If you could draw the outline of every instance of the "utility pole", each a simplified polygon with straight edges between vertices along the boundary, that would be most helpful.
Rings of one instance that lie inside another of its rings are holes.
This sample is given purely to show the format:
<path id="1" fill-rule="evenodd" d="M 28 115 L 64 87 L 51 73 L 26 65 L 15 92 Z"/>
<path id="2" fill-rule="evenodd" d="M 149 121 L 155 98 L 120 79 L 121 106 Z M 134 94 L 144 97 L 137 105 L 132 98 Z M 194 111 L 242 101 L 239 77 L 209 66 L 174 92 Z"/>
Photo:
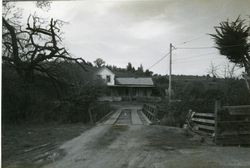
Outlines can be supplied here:
<path id="1" fill-rule="evenodd" d="M 171 95 L 172 85 L 171 81 L 172 69 L 172 52 L 173 46 L 171 42 L 170 45 L 170 50 L 169 65 L 169 90 L 168 88 L 169 92 L 169 104 L 171 104 Z"/>

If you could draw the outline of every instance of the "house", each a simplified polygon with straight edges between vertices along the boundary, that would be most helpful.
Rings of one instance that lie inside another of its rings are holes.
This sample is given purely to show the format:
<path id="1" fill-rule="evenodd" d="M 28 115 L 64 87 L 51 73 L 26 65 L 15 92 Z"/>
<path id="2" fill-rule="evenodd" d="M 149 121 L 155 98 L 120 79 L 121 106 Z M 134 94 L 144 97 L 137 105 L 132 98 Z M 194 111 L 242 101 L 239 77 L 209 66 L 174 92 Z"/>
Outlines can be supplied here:
<path id="1" fill-rule="evenodd" d="M 151 77 L 121 77 L 116 74 L 106 67 L 102 67 L 102 68 L 98 70 L 96 75 L 100 77 L 104 80 L 107 85 L 109 89 L 109 91 L 106 96 L 113 97 L 118 97 L 131 99 L 135 99 L 139 97 L 149 97 L 151 96 L 154 85 L 153 81 Z"/>

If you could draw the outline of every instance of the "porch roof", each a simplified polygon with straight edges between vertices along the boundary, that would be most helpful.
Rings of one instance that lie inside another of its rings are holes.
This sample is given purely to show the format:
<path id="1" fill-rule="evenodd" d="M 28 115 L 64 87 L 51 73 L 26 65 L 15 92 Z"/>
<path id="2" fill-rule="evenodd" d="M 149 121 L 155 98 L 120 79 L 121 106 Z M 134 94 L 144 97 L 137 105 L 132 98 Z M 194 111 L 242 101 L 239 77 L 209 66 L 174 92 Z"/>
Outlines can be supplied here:
<path id="1" fill-rule="evenodd" d="M 152 78 L 140 77 L 126 77 L 122 78 L 116 78 L 115 81 L 115 86 L 123 86 L 132 87 L 130 86 L 135 87 L 153 87 L 154 85 Z"/>
<path id="2" fill-rule="evenodd" d="M 151 88 L 155 86 L 143 85 L 108 85 L 108 87 L 120 87 L 118 88 L 127 87 L 140 88 Z"/>

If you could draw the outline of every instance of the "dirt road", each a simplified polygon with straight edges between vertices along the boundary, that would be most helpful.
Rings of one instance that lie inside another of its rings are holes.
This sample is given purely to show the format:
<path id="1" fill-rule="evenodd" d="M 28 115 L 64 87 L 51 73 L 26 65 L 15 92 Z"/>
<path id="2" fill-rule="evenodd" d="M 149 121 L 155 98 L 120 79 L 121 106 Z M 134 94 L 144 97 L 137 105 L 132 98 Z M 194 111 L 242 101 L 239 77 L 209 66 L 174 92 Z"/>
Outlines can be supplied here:
<path id="1" fill-rule="evenodd" d="M 202 144 L 194 137 L 186 135 L 182 129 L 163 126 L 156 126 L 148 125 L 147 122 L 140 113 L 137 113 L 137 108 L 131 107 L 128 109 L 119 109 L 108 120 L 85 132 L 80 136 L 68 142 L 60 147 L 67 153 L 62 159 L 45 166 L 47 168 L 130 168 L 200 168 L 233 167 L 250 167 L 250 148 L 230 147 L 217 147 L 212 145 Z"/>

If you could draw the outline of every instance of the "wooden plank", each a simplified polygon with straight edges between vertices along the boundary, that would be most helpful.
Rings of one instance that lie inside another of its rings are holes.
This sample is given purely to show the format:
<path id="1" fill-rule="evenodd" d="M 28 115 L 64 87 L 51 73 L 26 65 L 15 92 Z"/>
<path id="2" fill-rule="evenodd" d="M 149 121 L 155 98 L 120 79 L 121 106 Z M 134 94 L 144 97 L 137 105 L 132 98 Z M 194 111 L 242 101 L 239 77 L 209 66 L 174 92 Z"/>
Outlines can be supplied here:
<path id="1" fill-rule="evenodd" d="M 229 114 L 232 115 L 250 115 L 250 108 L 248 109 L 227 109 L 229 110 Z"/>
<path id="2" fill-rule="evenodd" d="M 145 104 L 147 106 L 151 108 L 156 109 L 156 106 L 155 105 Z"/>
<path id="3" fill-rule="evenodd" d="M 239 121 L 236 120 L 234 121 L 218 121 L 218 124 L 250 124 L 250 121 L 243 121 L 245 120 L 241 121 L 243 120 L 237 120 Z"/>
<path id="4" fill-rule="evenodd" d="M 195 118 L 190 119 L 193 121 L 200 122 L 204 123 L 215 124 L 215 120 L 205 119 Z"/>
<path id="5" fill-rule="evenodd" d="M 214 117 L 216 116 L 212 113 L 195 113 L 194 116 L 208 117 Z"/>
<path id="6" fill-rule="evenodd" d="M 230 115 L 250 115 L 250 105 L 243 105 L 241 106 L 224 106 L 224 108 L 228 110 Z"/>
<path id="7" fill-rule="evenodd" d="M 244 108 L 250 108 L 250 105 L 241 105 L 239 106 L 223 106 L 223 108 L 233 109 Z"/>
<path id="8" fill-rule="evenodd" d="M 198 128 L 204 129 L 212 131 L 216 130 L 215 129 L 215 127 L 213 126 L 209 126 L 205 125 L 197 124 Z"/>
<path id="9" fill-rule="evenodd" d="M 156 116 L 148 110 L 147 109 L 143 109 L 143 112 L 147 112 L 148 113 L 152 116 Z"/>
<path id="10" fill-rule="evenodd" d="M 138 111 L 142 116 L 145 120 L 147 124 L 147 125 L 151 125 L 152 123 L 149 119 L 142 111 L 141 109 L 140 111 Z"/>
<path id="11" fill-rule="evenodd" d="M 218 114 L 219 116 L 216 115 L 215 119 L 216 121 L 216 125 L 215 123 L 216 128 L 215 135 L 216 135 L 215 140 L 216 144 L 229 145 L 237 145 L 250 144 L 250 117 L 249 119 L 250 113 L 250 105 L 245 105 L 243 106 L 225 106 L 224 105 L 222 109 L 219 109 Z"/>

